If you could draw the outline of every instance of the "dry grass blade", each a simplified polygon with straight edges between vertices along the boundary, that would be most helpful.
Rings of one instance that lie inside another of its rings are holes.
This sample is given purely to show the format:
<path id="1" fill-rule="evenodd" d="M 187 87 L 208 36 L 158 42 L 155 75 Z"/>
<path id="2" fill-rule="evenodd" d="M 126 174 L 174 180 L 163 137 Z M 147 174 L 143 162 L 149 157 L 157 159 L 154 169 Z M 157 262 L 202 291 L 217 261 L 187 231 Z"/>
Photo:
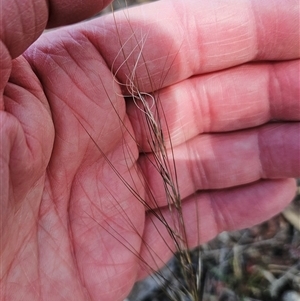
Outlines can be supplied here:
<path id="1" fill-rule="evenodd" d="M 130 53 L 126 55 L 123 49 L 127 42 L 123 43 L 119 40 L 121 49 L 118 54 L 123 56 L 123 63 L 116 69 L 115 76 L 117 84 L 125 87 L 129 94 L 129 96 L 143 115 L 145 123 L 144 126 L 148 128 L 149 136 L 147 139 L 148 145 L 153 155 L 152 159 L 148 158 L 162 179 L 169 211 L 172 215 L 172 227 L 168 224 L 158 206 L 152 192 L 148 194 L 154 198 L 150 201 L 155 205 L 148 208 L 154 215 L 166 228 L 174 244 L 177 258 L 181 265 L 181 271 L 186 283 L 187 288 L 184 288 L 181 292 L 178 288 L 168 288 L 170 298 L 177 301 L 181 299 L 182 294 L 189 296 L 190 300 L 196 301 L 199 300 L 199 282 L 200 277 L 193 267 L 192 260 L 188 249 L 184 218 L 183 218 L 181 198 L 177 181 L 176 165 L 172 151 L 172 143 L 169 137 L 167 140 L 170 141 L 172 157 L 171 164 L 167 153 L 168 151 L 165 143 L 166 139 L 163 133 L 161 121 L 165 118 L 163 109 L 158 95 L 153 93 L 145 92 L 139 87 L 139 79 L 136 72 L 138 64 L 142 62 L 146 69 L 148 74 L 147 63 L 143 55 L 144 39 L 148 38 L 146 33 L 141 41 L 132 29 L 132 34 L 128 39 L 133 39 L 136 45 Z M 130 72 L 125 85 L 117 80 L 119 71 L 124 64 Z M 133 68 L 130 68 L 128 61 L 130 57 L 138 49 L 138 54 Z M 151 85 L 154 93 L 155 89 L 149 74 L 149 81 Z M 167 134 L 169 135 L 169 130 L 167 125 Z M 112 69 L 115 69 L 113 64 Z M 162 84 L 164 79 L 161 79 Z"/>

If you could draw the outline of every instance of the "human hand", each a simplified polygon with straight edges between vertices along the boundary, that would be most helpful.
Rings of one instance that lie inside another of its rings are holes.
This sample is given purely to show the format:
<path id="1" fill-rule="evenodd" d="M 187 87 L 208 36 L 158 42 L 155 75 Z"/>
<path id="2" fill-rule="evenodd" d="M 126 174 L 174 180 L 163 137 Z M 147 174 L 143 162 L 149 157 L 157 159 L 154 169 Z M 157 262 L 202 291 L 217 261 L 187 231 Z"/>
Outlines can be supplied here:
<path id="1" fill-rule="evenodd" d="M 282 210 L 293 197 L 295 185 L 290 178 L 299 176 L 299 68 L 298 3 L 290 0 L 283 8 L 279 1 L 268 4 L 257 1 L 240 2 L 229 1 L 222 7 L 216 2 L 185 1 L 185 5 L 169 1 L 155 3 L 142 13 L 143 7 L 135 9 L 130 15 L 130 24 L 122 13 L 116 17 L 120 26 L 117 34 L 115 18 L 107 17 L 51 32 L 43 36 L 21 57 L 14 59 L 10 68 L 10 58 L 3 45 L 7 48 L 12 57 L 19 55 L 42 31 L 47 21 L 47 11 L 28 9 L 22 14 L 29 20 L 37 20 L 36 25 L 16 27 L 24 19 L 10 18 L 2 29 L 1 60 L 1 86 L 3 93 L 1 104 L 1 296 L 3 300 L 121 300 L 126 296 L 135 280 L 145 274 L 140 267 L 139 256 L 153 266 L 146 246 L 151 245 L 157 257 L 165 262 L 171 253 L 151 222 L 151 215 L 119 179 L 119 174 L 146 200 L 147 192 L 139 178 L 142 169 L 160 205 L 165 206 L 160 180 L 153 172 L 144 155 L 139 155 L 137 145 L 130 135 L 134 134 L 141 149 L 149 151 L 140 111 L 128 101 L 126 115 L 125 103 L 111 73 L 111 67 L 117 71 L 118 80 L 126 83 L 128 72 L 119 55 L 118 33 L 123 40 L 124 50 L 128 56 L 134 45 L 125 42 L 136 32 L 138 41 L 143 40 L 143 58 L 136 71 L 145 92 L 158 88 L 170 132 L 176 163 L 190 247 L 199 242 L 194 231 L 197 217 L 200 221 L 200 242 L 205 242 L 221 231 L 246 227 L 267 219 Z M 61 0 L 50 23 L 53 27 L 66 18 Z M 199 215 L 195 214 L 195 200 L 199 203 Z M 137 62 L 128 59 L 129 69 Z M 85 3 L 85 9 L 97 10 Z M 113 163 L 116 170 L 112 169 L 108 161 Z M 189 20 L 182 20 L 183 16 L 190 16 Z M 147 70 L 143 67 L 146 60 Z"/>

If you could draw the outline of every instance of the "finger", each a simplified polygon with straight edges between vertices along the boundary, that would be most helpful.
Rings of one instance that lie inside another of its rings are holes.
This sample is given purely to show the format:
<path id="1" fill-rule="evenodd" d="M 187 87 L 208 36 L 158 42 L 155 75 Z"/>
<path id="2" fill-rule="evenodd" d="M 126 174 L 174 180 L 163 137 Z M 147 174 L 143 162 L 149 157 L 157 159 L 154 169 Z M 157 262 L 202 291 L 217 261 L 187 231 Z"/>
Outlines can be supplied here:
<path id="1" fill-rule="evenodd" d="M 286 205 L 291 201 L 295 193 L 295 181 L 292 179 L 284 180 L 262 181 L 252 184 L 230 189 L 211 192 L 204 192 L 194 195 L 185 201 L 183 207 L 183 214 L 189 247 L 194 247 L 213 238 L 222 231 L 236 230 L 252 226 L 272 217 L 283 210 Z M 146 263 L 152 268 L 157 269 L 163 265 L 171 256 L 174 249 L 174 243 L 163 224 L 159 221 L 150 213 L 147 217 L 144 233 L 144 242 L 141 252 L 141 256 Z M 163 208 L 162 213 L 168 223 L 172 228 L 174 221 L 168 208 Z M 141 278 L 145 276 L 145 272 L 143 269 L 140 274 Z"/>
<path id="2" fill-rule="evenodd" d="M 64 1 L 58 0 L 49 1 L 49 18 L 48 22 L 47 27 L 55 27 L 63 25 L 75 23 L 83 20 L 94 15 L 100 11 L 108 5 L 113 0 L 93 0 L 85 1 L 63 0 Z"/>
<path id="3" fill-rule="evenodd" d="M 255 60 L 283 60 L 299 58 L 299 0 L 287 0 L 283 6 L 282 1 L 277 0 L 265 2 L 257 0 L 237 1 L 233 0 L 221 1 L 217 0 L 211 1 L 188 0 L 190 1 L 161 1 L 145 6 L 138 7 L 114 16 L 92 22 L 89 34 L 92 41 L 106 58 L 108 63 L 117 74 L 118 79 L 125 84 L 130 80 L 143 91 L 149 91 L 181 81 L 193 75 L 205 73 L 227 68 Z M 95 31 L 95 26 L 100 29 Z M 121 46 L 123 51 L 118 51 Z"/>
<path id="4" fill-rule="evenodd" d="M 160 116 L 162 129 L 167 143 L 170 139 L 173 146 L 180 144 L 204 132 L 220 132 L 231 131 L 258 126 L 273 120 L 300 121 L 300 107 L 299 103 L 300 95 L 299 76 L 300 60 L 279 63 L 261 64 L 248 64 L 223 71 L 195 77 L 164 89 L 154 95 L 157 105 L 153 105 L 153 99 L 148 97 L 148 104 L 154 116 Z M 127 107 L 127 111 L 134 129 L 137 141 L 143 150 L 149 151 L 149 128 L 145 119 L 147 117 L 136 103 L 130 102 Z"/>
<path id="5" fill-rule="evenodd" d="M 1 22 L 0 33 L 0 39 L 7 49 L 13 59 L 14 58 L 21 54 L 27 47 L 35 41 L 45 28 L 48 21 L 48 27 L 63 25 L 79 21 L 93 15 L 110 3 L 110 0 L 105 0 L 99 1 L 95 0 L 83 1 L 58 0 L 48 1 L 37 0 L 37 1 L 24 0 L 14 1 L 6 0 L 1 2 L 0 17 Z"/>
<path id="6" fill-rule="evenodd" d="M 199 190 L 208 189 L 219 189 L 241 185 L 257 181 L 261 179 L 299 177 L 300 175 L 300 142 L 299 137 L 300 127 L 300 123 L 292 123 L 290 124 L 272 124 L 246 131 L 242 131 L 224 134 L 205 135 L 201 135 L 186 143 L 188 144 L 175 147 L 173 151 L 168 153 L 170 162 L 175 161 L 180 194 L 183 199 Z M 152 162 L 153 159 L 151 154 L 140 158 L 141 168 L 154 195 L 152 199 L 149 194 L 148 201 L 152 207 L 153 201 L 155 198 L 156 206 L 166 206 L 166 199 L 164 185 L 160 175 L 156 170 Z M 171 171 L 174 179 L 175 172 Z"/>

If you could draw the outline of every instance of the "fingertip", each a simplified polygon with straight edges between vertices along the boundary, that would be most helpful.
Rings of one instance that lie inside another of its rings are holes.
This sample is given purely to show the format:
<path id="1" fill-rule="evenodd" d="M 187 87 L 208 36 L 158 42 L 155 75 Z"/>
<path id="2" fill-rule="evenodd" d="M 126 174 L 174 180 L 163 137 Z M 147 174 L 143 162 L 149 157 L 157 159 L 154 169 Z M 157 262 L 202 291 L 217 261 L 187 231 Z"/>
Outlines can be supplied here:
<path id="1" fill-rule="evenodd" d="M 7 1 L 2 5 L 1 1 L 0 12 L 1 23 L 0 30 L 0 39 L 9 54 L 8 59 L 15 58 L 21 54 L 24 50 L 38 38 L 45 28 L 47 20 L 47 7 L 44 1 L 31 1 L 28 0 L 24 1 Z"/>
<path id="2" fill-rule="evenodd" d="M 75 23 L 91 17 L 99 12 L 107 6 L 113 1 L 111 0 L 99 0 L 79 1 L 63 0 L 65 1 L 57 0 L 48 1 L 49 17 L 47 25 L 47 28 L 51 28 Z"/>
<path id="3" fill-rule="evenodd" d="M 215 215 L 218 220 L 215 221 L 218 225 L 219 232 L 224 231 L 238 230 L 254 226 L 271 218 L 283 211 L 294 198 L 296 190 L 296 183 L 295 179 L 277 179 L 275 180 L 264 180 L 251 184 L 243 186 L 234 190 L 230 189 L 223 194 L 223 198 L 215 208 Z"/>

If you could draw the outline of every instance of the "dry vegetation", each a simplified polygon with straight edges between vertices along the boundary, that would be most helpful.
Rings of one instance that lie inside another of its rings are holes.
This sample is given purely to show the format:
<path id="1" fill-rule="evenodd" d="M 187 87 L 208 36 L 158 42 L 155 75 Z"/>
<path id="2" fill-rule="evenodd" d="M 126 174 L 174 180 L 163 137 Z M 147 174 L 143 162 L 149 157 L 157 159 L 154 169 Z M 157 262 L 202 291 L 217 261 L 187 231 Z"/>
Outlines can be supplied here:
<path id="1" fill-rule="evenodd" d="M 256 301 L 278 301 L 300 301 L 300 295 L 300 181 L 298 181 L 298 193 L 289 207 L 281 214 L 262 224 L 249 229 L 233 232 L 224 232 L 210 242 L 193 251 L 190 256 L 197 261 L 199 252 L 201 253 L 202 275 L 202 301 L 235 301 L 239 300 Z M 177 286 L 183 286 L 185 281 L 180 272 L 176 258 L 169 261 L 168 268 L 163 269 L 165 283 L 157 283 L 155 277 L 150 277 L 136 285 L 127 301 L 169 301 L 166 289 L 166 283 L 172 283 L 172 287 Z M 123 1 L 115 1 L 115 10 L 127 5 L 151 2 L 146 0 L 128 0 L 126 5 Z"/>

